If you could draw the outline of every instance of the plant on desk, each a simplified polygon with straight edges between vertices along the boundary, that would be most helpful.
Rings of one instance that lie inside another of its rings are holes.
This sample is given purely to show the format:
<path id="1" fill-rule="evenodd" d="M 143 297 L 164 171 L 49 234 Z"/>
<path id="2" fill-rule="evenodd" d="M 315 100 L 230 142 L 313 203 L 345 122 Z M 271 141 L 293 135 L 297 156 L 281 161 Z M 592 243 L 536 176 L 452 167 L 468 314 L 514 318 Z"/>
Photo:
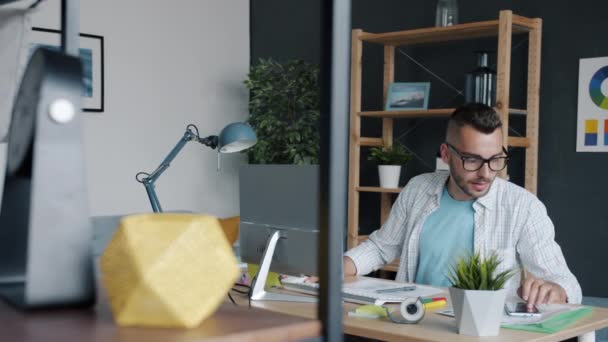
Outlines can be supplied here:
<path id="1" fill-rule="evenodd" d="M 374 147 L 370 149 L 370 154 L 368 159 L 375 162 L 378 166 L 380 182 L 380 187 L 385 188 L 398 188 L 398 185 L 401 171 L 401 167 L 406 165 L 412 159 L 412 155 L 401 143 L 396 143 L 391 146 L 383 147 Z"/>
<path id="2" fill-rule="evenodd" d="M 515 270 L 508 270 L 497 272 L 499 264 L 503 261 L 493 252 L 484 258 L 479 253 L 469 254 L 459 259 L 451 269 L 448 277 L 453 286 L 449 289 L 457 325 L 460 334 L 479 336 L 498 336 L 506 296 L 506 292 L 503 288 L 505 284 L 514 274 Z"/>

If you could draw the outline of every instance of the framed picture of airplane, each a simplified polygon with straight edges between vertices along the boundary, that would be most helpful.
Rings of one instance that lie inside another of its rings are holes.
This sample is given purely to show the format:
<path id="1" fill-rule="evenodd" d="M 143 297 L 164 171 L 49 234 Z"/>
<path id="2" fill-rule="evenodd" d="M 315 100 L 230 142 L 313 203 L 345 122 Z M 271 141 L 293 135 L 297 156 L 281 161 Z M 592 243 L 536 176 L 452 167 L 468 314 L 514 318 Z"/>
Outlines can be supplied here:
<path id="1" fill-rule="evenodd" d="M 386 100 L 385 111 L 426 110 L 428 107 L 428 103 L 430 88 L 430 82 L 411 83 L 395 82 L 390 84 Z"/>

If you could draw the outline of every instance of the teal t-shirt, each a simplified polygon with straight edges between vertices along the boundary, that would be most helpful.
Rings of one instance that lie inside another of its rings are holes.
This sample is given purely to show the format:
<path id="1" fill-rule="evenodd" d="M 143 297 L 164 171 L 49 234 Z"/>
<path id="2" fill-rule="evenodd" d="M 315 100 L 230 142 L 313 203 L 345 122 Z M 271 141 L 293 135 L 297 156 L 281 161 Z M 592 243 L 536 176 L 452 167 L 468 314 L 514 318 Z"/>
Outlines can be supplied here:
<path id="1" fill-rule="evenodd" d="M 454 199 L 448 194 L 447 185 L 442 194 L 439 207 L 428 217 L 422 228 L 419 241 L 419 257 L 415 283 L 446 287 L 451 286 L 447 276 L 452 265 L 456 262 L 457 258 L 473 251 L 474 223 L 474 211 L 473 206 L 474 200 L 460 201 Z"/>

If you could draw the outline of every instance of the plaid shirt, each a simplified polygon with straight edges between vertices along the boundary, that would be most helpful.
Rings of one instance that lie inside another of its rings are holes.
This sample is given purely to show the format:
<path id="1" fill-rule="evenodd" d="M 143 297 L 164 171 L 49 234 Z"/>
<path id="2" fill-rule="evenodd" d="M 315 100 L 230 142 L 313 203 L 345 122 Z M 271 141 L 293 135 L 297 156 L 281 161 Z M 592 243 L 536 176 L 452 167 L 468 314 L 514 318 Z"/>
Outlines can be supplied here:
<path id="1" fill-rule="evenodd" d="M 559 246 L 554 239 L 554 227 L 544 206 L 537 197 L 521 187 L 497 177 L 486 195 L 476 200 L 474 204 L 474 251 L 486 255 L 491 252 L 496 252 L 503 261 L 496 272 L 512 268 L 524 267 L 529 273 L 538 278 L 559 284 L 566 291 L 569 303 L 581 303 L 582 297 L 580 285 L 569 269 Z M 369 239 L 344 254 L 354 261 L 358 274 L 366 274 L 400 257 L 400 263 L 396 280 L 413 282 L 417 271 L 420 232 L 427 218 L 439 205 L 442 191 L 449 176 L 449 172 L 436 172 L 415 176 L 400 194 L 392 208 L 388 219 L 380 229 L 373 232 Z M 520 274 L 518 271 L 505 286 L 513 294 L 520 284 Z"/>

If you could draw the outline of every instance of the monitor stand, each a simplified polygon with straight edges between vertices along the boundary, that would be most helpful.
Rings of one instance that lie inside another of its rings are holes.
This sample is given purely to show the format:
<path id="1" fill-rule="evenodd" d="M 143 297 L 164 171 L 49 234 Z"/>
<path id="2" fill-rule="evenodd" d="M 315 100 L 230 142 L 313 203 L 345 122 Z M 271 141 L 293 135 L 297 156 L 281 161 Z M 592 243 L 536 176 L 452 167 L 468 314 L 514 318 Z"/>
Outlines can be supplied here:
<path id="1" fill-rule="evenodd" d="M 252 283 L 252 288 L 248 298 L 252 301 L 281 301 L 298 302 L 315 303 L 318 301 L 317 297 L 295 295 L 271 292 L 267 292 L 265 289 L 265 284 L 266 284 L 270 267 L 275 250 L 280 237 L 280 231 L 274 231 L 269 239 L 258 271 Z"/>

